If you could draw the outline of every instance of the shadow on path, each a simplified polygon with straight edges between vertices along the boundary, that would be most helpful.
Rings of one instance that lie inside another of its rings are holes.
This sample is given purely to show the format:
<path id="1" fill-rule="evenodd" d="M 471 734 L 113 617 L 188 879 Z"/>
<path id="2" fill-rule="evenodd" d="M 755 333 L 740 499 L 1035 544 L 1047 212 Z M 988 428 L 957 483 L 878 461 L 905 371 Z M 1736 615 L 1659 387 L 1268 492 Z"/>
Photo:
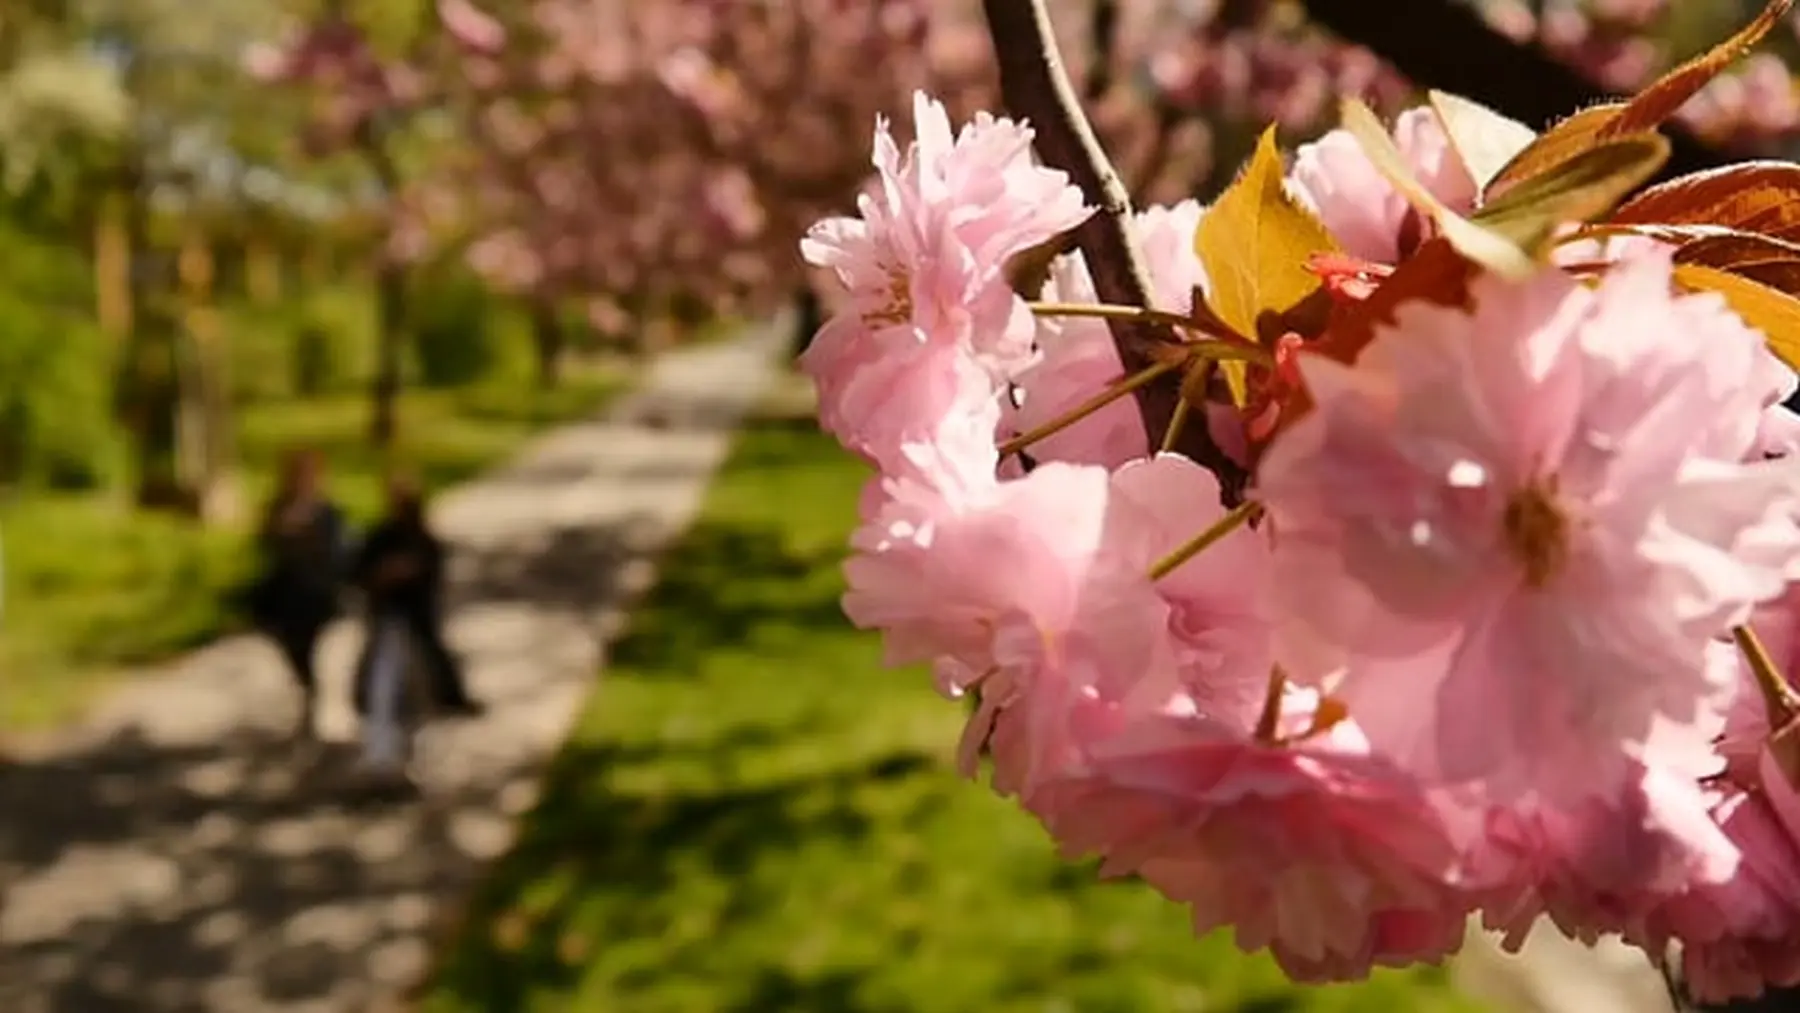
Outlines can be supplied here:
<path id="1" fill-rule="evenodd" d="M 515 817 L 533 802 L 542 766 L 586 695 L 621 609 L 648 580 L 650 555 L 688 523 L 740 412 L 753 401 L 769 368 L 766 342 L 749 340 L 672 355 L 611 418 L 553 433 L 512 466 L 454 492 L 433 509 L 452 549 L 450 641 L 465 662 L 471 690 L 491 708 L 480 720 L 435 724 L 420 735 L 417 796 L 383 799 L 359 790 L 348 740 L 306 749 L 289 739 L 295 697 L 271 647 L 236 637 L 204 649 L 158 676 L 126 685 L 88 721 L 23 756 L 0 760 L 0 1011 L 10 1013 L 364 1013 L 417 982 L 444 904 L 465 894 L 484 862 L 510 845 Z M 321 656 L 327 738 L 348 739 L 347 682 L 361 632 L 350 621 L 329 632 Z M 644 424 L 645 405 L 671 425 Z"/>
<path id="2" fill-rule="evenodd" d="M 242 733 L 205 748 L 165 748 L 132 734 L 120 735 L 94 753 L 1 772 L 0 870 L 14 886 L 0 920 L 0 1008 L 13 1013 L 120 1013 L 156 1010 L 265 1009 L 344 997 L 348 963 L 384 984 L 401 987 L 424 966 L 422 935 L 432 916 L 434 899 L 461 885 L 493 827 L 482 825 L 510 770 L 419 801 L 357 797 L 340 748 L 298 763 L 292 743 L 267 733 Z"/>
<path id="3" fill-rule="evenodd" d="M 147 1013 L 151 1011 L 360 1009 L 378 992 L 404 988 L 425 969 L 427 932 L 439 901 L 460 894 L 480 865 L 510 840 L 507 815 L 524 807 L 538 757 L 528 747 L 581 696 L 603 633 L 598 618 L 619 592 L 619 574 L 640 556 L 612 531 L 561 527 L 543 532 L 528 543 L 459 550 L 457 596 L 463 608 L 451 631 L 476 691 L 495 706 L 488 718 L 429 729 L 420 740 L 423 797 L 385 799 L 368 795 L 353 771 L 354 745 L 343 741 L 305 749 L 284 733 L 292 707 L 267 648 L 249 641 L 218 645 L 212 668 L 241 667 L 246 698 L 260 699 L 273 723 L 183 731 L 128 723 L 94 744 L 0 767 L 0 1007 L 8 1013 Z M 350 623 L 334 632 L 327 670 L 342 677 L 361 633 Z M 160 687 L 172 696 L 222 691 L 215 678 L 186 686 L 179 672 Z"/>

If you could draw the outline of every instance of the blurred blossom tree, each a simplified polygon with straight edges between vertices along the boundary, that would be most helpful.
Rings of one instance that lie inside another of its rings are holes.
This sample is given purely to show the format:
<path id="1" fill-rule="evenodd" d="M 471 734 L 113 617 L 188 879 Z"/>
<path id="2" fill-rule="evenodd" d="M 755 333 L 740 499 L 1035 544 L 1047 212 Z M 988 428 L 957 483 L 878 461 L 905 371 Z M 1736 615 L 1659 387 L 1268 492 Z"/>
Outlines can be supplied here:
<path id="1" fill-rule="evenodd" d="M 912 91 L 927 88 L 963 113 L 994 102 L 993 58 L 979 4 L 971 0 L 795 0 L 791 2 L 552 0 L 487 9 L 470 0 L 440 0 L 432 35 L 397 61 L 380 61 L 355 24 L 333 9 L 253 64 L 267 78 L 312 84 L 319 96 L 314 130 L 324 146 L 367 143 L 380 118 L 429 110 L 444 117 L 467 149 L 405 186 L 414 255 L 431 243 L 461 246 L 483 276 L 539 306 L 541 372 L 553 381 L 560 339 L 554 307 L 578 302 L 594 326 L 650 339 L 669 318 L 760 312 L 799 293 L 807 316 L 818 313 L 807 274 L 792 251 L 807 222 L 851 209 L 870 172 L 865 130 L 879 115 L 905 122 Z M 1056 20 L 1102 134 L 1136 192 L 1172 197 L 1218 185 L 1215 165 L 1229 173 L 1253 123 L 1272 110 L 1297 131 L 1316 128 L 1335 94 L 1361 94 L 1389 107 L 1406 87 L 1365 51 L 1332 43 L 1297 21 L 1289 5 L 1171 0 L 1065 0 Z M 1211 157 L 1221 139 L 1234 157 Z"/>
<path id="2" fill-rule="evenodd" d="M 879 115 L 905 124 L 910 93 L 922 87 L 943 98 L 956 116 L 996 105 L 993 55 L 977 0 L 792 0 L 788 2 L 544 0 L 504 5 L 473 0 L 424 0 L 424 13 L 409 22 L 397 4 L 377 5 L 384 23 L 350 19 L 340 3 L 324 3 L 311 22 L 251 60 L 262 77 L 307 86 L 313 150 L 358 152 L 386 193 L 391 330 L 375 392 L 375 435 L 391 436 L 391 400 L 398 381 L 401 271 L 419 258 L 459 253 L 491 284 L 532 306 L 542 379 L 555 382 L 566 308 L 580 307 L 590 327 L 653 346 L 675 321 L 760 312 L 799 295 L 805 340 L 822 313 L 794 246 L 807 223 L 851 209 L 870 172 L 865 130 Z M 1661 0 L 1384 0 L 1382 19 L 1348 0 L 1055 0 L 1054 25 L 1102 139 L 1135 197 L 1158 202 L 1214 193 L 1235 173 L 1261 125 L 1273 121 L 1298 140 L 1322 129 L 1342 96 L 1362 97 L 1379 111 L 1394 112 L 1417 93 L 1408 79 L 1474 96 L 1530 123 L 1646 82 L 1738 13 L 1701 14 Z M 1772 151 L 1795 140 L 1800 114 L 1784 64 L 1768 55 L 1717 81 L 1685 110 L 1671 171 L 1708 165 L 1718 149 Z M 397 137 L 438 136 L 429 158 L 396 160 Z"/>
<path id="3" fill-rule="evenodd" d="M 437 39 L 435 15 L 429 1 L 411 10 L 392 4 L 358 5 L 355 18 L 343 0 L 327 0 L 309 20 L 291 25 L 278 41 L 259 40 L 242 51 L 244 65 L 255 78 L 296 88 L 305 96 L 308 113 L 299 144 L 308 155 L 321 160 L 349 156 L 362 167 L 381 238 L 375 269 L 377 316 L 376 367 L 370 381 L 369 439 L 383 453 L 391 449 L 397 436 L 397 412 L 407 335 L 407 281 L 409 267 L 421 259 L 429 246 L 421 217 L 430 194 L 419 167 L 435 152 L 429 117 L 439 97 L 424 72 Z"/>
<path id="4" fill-rule="evenodd" d="M 1479 6 L 1490 25 L 1514 42 L 1537 45 L 1611 93 L 1633 92 L 1752 14 L 1754 5 L 1740 3 L 1678 4 L 1667 0 L 1544 0 L 1485 0 Z M 1698 138 L 1723 151 L 1738 155 L 1790 154 L 1800 137 L 1800 104 L 1786 59 L 1800 54 L 1800 44 L 1792 35 L 1772 40 L 1772 48 L 1750 58 L 1713 81 L 1681 111 L 1679 118 Z"/>

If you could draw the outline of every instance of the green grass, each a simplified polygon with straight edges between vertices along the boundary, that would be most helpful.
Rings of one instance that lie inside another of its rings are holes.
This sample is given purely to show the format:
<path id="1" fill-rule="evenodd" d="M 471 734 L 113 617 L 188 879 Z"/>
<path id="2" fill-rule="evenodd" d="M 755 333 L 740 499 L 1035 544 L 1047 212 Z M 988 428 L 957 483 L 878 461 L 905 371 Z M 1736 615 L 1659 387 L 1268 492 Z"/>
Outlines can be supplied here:
<path id="1" fill-rule="evenodd" d="M 271 488 L 276 465 L 288 447 L 301 443 L 321 450 L 330 462 L 332 491 L 356 520 L 367 521 L 380 509 L 380 463 L 366 443 L 367 399 L 349 393 L 314 399 L 269 400 L 242 405 L 235 419 L 245 512 L 242 524 L 208 529 L 171 517 L 132 510 L 115 497 L 22 494 L 0 506 L 0 549 L 4 562 L 5 597 L 0 615 L 0 731 L 42 727 L 68 718 L 125 667 L 149 663 L 206 642 L 239 622 L 229 611 L 228 592 L 242 581 L 253 560 L 245 530 Z M 496 381 L 453 390 L 414 390 L 403 394 L 397 460 L 436 490 L 469 478 L 500 460 L 547 425 L 592 413 L 624 385 L 625 369 L 618 365 L 571 369 L 560 390 L 541 392 L 524 380 Z"/>
<path id="2" fill-rule="evenodd" d="M 861 467 L 804 424 L 769 420 L 743 436 L 693 533 L 673 553 L 557 762 L 517 844 L 477 891 L 420 1005 L 420 1013 L 876 1013 L 1012 1013 L 1221 1010 L 1291 1011 L 1467 1011 L 1477 1008 L 1451 991 L 1441 972 L 1385 973 L 1364 986 L 1302 990 L 1287 984 L 1268 959 L 1238 954 L 1226 935 L 1195 940 L 1183 912 L 1136 883 L 1098 883 L 1090 866 L 1060 863 L 1036 822 L 980 785 L 958 779 L 948 761 L 965 710 L 936 696 L 922 672 L 881 670 L 875 637 L 850 629 L 839 613 L 837 565 L 862 476 Z"/>

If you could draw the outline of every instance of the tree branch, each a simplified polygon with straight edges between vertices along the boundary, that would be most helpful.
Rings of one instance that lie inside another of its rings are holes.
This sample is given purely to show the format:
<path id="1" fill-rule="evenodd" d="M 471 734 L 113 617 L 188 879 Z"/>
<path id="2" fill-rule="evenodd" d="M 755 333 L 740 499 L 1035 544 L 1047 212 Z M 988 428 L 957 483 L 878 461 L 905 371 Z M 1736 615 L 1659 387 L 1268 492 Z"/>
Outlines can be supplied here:
<path id="1" fill-rule="evenodd" d="M 1312 21 L 1378 54 L 1418 85 L 1459 94 L 1489 106 L 1536 129 L 1611 97 L 1576 71 L 1535 47 L 1517 44 L 1490 28 L 1473 7 L 1447 0 L 1382 0 L 1377 6 L 1366 0 L 1301 0 Z M 1729 156 L 1704 144 L 1677 123 L 1664 126 L 1674 152 L 1662 171 L 1663 179 L 1728 163 Z"/>
<path id="2" fill-rule="evenodd" d="M 1002 98 L 1011 115 L 1029 122 L 1035 133 L 1034 146 L 1046 166 L 1065 172 L 1098 212 L 1074 232 L 1084 258 L 1101 302 L 1148 307 L 1151 289 L 1149 274 L 1131 234 L 1132 208 L 1129 193 L 1107 157 L 1083 111 L 1059 54 L 1044 0 L 982 0 L 998 63 Z M 1157 347 L 1178 342 L 1170 328 L 1144 323 L 1108 321 L 1114 342 L 1126 373 L 1140 372 L 1155 363 Z M 1228 500 L 1239 498 L 1248 476 L 1212 442 L 1206 426 L 1188 426 L 1177 450 L 1216 473 Z M 1152 444 L 1167 430 L 1180 399 L 1179 377 L 1141 389 L 1133 396 Z"/>

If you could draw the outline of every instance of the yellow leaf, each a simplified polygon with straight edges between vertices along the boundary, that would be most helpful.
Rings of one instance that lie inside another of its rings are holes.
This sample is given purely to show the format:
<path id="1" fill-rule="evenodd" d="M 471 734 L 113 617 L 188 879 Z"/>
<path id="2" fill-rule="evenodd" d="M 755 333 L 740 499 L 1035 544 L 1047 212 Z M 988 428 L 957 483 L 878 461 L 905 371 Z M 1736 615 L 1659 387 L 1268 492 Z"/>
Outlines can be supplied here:
<path id="1" fill-rule="evenodd" d="M 1537 265 L 1529 254 L 1508 238 L 1473 222 L 1448 207 L 1414 177 L 1397 145 L 1377 116 L 1360 100 L 1352 98 L 1343 101 L 1341 126 L 1357 141 L 1376 168 L 1419 213 L 1436 224 L 1439 233 L 1458 253 L 1486 268 L 1508 277 L 1523 278 L 1535 273 Z"/>
<path id="2" fill-rule="evenodd" d="M 1603 142 L 1525 180 L 1474 214 L 1471 220 L 1489 230 L 1501 234 L 1526 251 L 1538 255 L 1550 243 L 1557 228 L 1570 223 L 1586 223 L 1614 209 L 1629 194 L 1649 180 L 1666 161 L 1670 152 L 1669 141 L 1657 134 L 1635 134 Z"/>
<path id="3" fill-rule="evenodd" d="M 1284 187 L 1284 169 L 1272 126 L 1263 135 L 1246 169 L 1202 216 L 1193 244 L 1205 271 L 1209 289 L 1208 305 L 1220 320 L 1247 339 L 1265 341 L 1281 336 L 1264 332 L 1279 326 L 1279 318 L 1321 289 L 1322 280 L 1307 267 L 1313 255 L 1341 251 L 1322 223 L 1288 194 Z"/>
<path id="4" fill-rule="evenodd" d="M 1678 264 L 1674 269 L 1675 282 L 1693 291 L 1710 291 L 1719 293 L 1746 324 L 1762 332 L 1772 352 L 1792 368 L 1800 369 L 1800 300 L 1763 284 L 1729 272 L 1692 264 Z"/>
<path id="5" fill-rule="evenodd" d="M 1531 128 L 1471 100 L 1454 94 L 1432 90 L 1429 99 L 1452 145 L 1480 192 L 1510 162 L 1536 139 L 1537 135 Z"/>
<path id="6" fill-rule="evenodd" d="M 1224 377 L 1233 403 L 1236 407 L 1243 408 L 1248 404 L 1248 367 L 1243 361 L 1227 360 L 1219 363 L 1220 374 Z"/>

